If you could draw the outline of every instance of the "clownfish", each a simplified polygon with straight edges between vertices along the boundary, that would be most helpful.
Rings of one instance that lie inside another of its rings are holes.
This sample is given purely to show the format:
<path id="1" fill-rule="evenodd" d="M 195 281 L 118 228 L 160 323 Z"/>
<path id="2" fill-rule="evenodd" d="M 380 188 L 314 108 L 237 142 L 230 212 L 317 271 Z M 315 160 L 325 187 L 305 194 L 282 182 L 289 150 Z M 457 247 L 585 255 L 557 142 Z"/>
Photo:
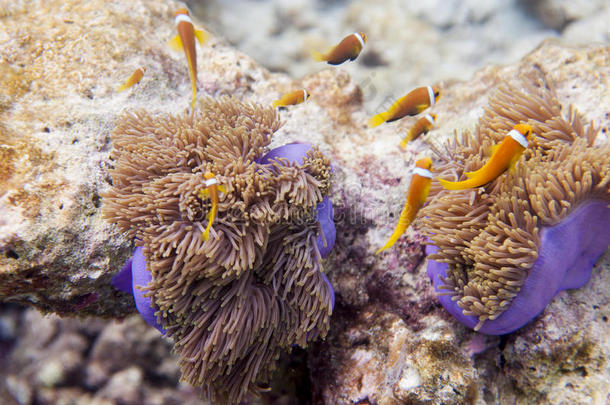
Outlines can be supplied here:
<path id="1" fill-rule="evenodd" d="M 325 54 L 315 51 L 312 52 L 313 56 L 316 61 L 325 61 L 329 64 L 334 65 L 338 65 L 348 60 L 352 61 L 356 59 L 366 44 L 367 38 L 363 32 L 356 32 L 345 37 L 339 44 L 332 48 L 329 52 Z"/>
<path id="2" fill-rule="evenodd" d="M 187 60 L 192 88 L 192 101 L 191 103 L 192 111 L 194 111 L 197 89 L 197 74 L 196 47 L 195 38 L 202 45 L 206 42 L 208 35 L 205 31 L 201 30 L 195 29 L 191 18 L 188 11 L 185 8 L 177 10 L 174 14 L 176 27 L 178 34 L 170 40 L 169 44 L 171 48 L 178 51 L 183 50 Z"/>
<path id="3" fill-rule="evenodd" d="M 285 94 L 279 99 L 273 102 L 273 107 L 284 107 L 290 105 L 294 105 L 299 104 L 307 100 L 311 95 L 304 89 L 299 89 L 301 90 L 296 90 Z"/>
<path id="4" fill-rule="evenodd" d="M 432 163 L 431 158 L 428 157 L 417 160 L 409 188 L 405 205 L 400 215 L 398 222 L 392 235 L 383 247 L 377 250 L 376 255 L 384 250 L 393 246 L 415 218 L 416 214 L 424 204 L 428 196 L 433 176 L 431 171 L 432 169 Z"/>
<path id="5" fill-rule="evenodd" d="M 208 224 L 203 234 L 202 235 L 202 239 L 206 241 L 209 239 L 209 232 L 217 213 L 218 209 L 219 196 L 219 192 L 226 193 L 225 189 L 222 185 L 218 185 L 218 182 L 215 176 L 212 172 L 207 172 L 204 174 L 205 182 L 205 188 L 198 192 L 198 197 L 201 199 L 210 198 L 211 202 L 211 208 L 207 215 Z"/>
<path id="6" fill-rule="evenodd" d="M 400 147 L 405 150 L 407 143 L 418 138 L 420 135 L 425 134 L 430 130 L 432 126 L 435 122 L 436 116 L 435 114 L 426 114 L 425 116 L 416 121 L 416 122 L 409 130 L 405 136 L 400 143 Z"/>
<path id="7" fill-rule="evenodd" d="M 146 70 L 145 67 L 140 67 L 134 71 L 126 81 L 125 83 L 118 87 L 117 91 L 121 92 L 131 87 L 140 82 Z"/>
<path id="8" fill-rule="evenodd" d="M 517 124 L 498 145 L 494 146 L 492 155 L 484 166 L 473 172 L 466 172 L 467 180 L 455 182 L 442 179 L 438 179 L 441 184 L 445 189 L 452 190 L 460 190 L 478 187 L 488 183 L 500 176 L 503 172 L 514 167 L 522 154 L 528 146 L 528 142 L 533 130 L 531 126 L 527 124 Z"/>
<path id="9" fill-rule="evenodd" d="M 369 120 L 369 127 L 375 127 L 385 122 L 391 122 L 402 118 L 410 114 L 410 116 L 419 114 L 427 108 L 433 106 L 440 96 L 440 92 L 437 88 L 430 86 L 420 87 L 413 90 L 403 97 L 397 100 L 387 111 L 376 115 Z"/>

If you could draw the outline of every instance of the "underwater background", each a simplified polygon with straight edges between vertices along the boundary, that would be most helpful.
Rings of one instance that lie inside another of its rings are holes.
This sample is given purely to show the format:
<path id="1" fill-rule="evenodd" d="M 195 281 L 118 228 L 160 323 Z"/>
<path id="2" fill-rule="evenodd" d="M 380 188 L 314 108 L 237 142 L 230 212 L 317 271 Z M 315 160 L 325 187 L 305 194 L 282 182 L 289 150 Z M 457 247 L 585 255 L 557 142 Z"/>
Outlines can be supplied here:
<path id="1" fill-rule="evenodd" d="M 566 122 L 576 128 L 568 106 L 573 103 L 584 123 L 600 130 L 595 142 L 607 179 L 610 100 L 610 4 L 604 0 L 465 0 L 399 1 L 216 0 L 186 2 L 197 25 L 209 31 L 212 39 L 199 49 L 199 96 L 226 97 L 268 105 L 290 90 L 307 87 L 312 99 L 279 112 L 282 125 L 271 138 L 271 148 L 295 141 L 315 144 L 330 160 L 334 173 L 330 193 L 337 230 L 336 245 L 322 266 L 334 290 L 334 308 L 327 337 L 280 355 L 276 372 L 258 398 L 248 400 L 250 404 L 446 404 L 607 403 L 610 399 L 608 356 L 610 349 L 608 251 L 595 263 L 590 281 L 580 289 L 561 293 L 536 320 L 505 336 L 480 335 L 456 321 L 440 305 L 425 268 L 422 231 L 411 228 L 389 253 L 375 255 L 394 227 L 404 201 L 415 161 L 458 133 L 473 132 L 496 87 L 517 80 L 547 83 Z M 145 109 L 152 113 L 182 114 L 190 105 L 191 89 L 184 55 L 170 51 L 167 42 L 174 34 L 173 14 L 183 3 L 163 0 L 107 1 L 0 1 L 0 302 L 0 404 L 206 404 L 195 387 L 180 381 L 181 373 L 171 344 L 136 313 L 131 296 L 117 292 L 109 281 L 131 254 L 134 243 L 102 218 L 103 196 L 111 183 L 112 133 L 124 110 Z M 402 151 L 397 145 L 415 120 L 410 118 L 376 129 L 366 128 L 366 121 L 418 86 L 440 86 L 436 127 Z M 313 60 L 311 51 L 328 49 L 353 32 L 365 32 L 368 40 L 357 60 L 334 67 Z M 137 67 L 147 65 L 142 82 L 121 94 L 115 90 Z"/>

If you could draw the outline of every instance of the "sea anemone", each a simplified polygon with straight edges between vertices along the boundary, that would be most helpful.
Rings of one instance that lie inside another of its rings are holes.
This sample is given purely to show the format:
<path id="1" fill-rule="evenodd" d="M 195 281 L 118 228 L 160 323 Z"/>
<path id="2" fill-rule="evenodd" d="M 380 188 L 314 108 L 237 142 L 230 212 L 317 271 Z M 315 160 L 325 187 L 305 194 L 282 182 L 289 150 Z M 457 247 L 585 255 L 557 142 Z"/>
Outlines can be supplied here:
<path id="1" fill-rule="evenodd" d="M 310 341 L 327 333 L 334 300 L 333 290 L 322 272 L 321 259 L 334 244 L 334 226 L 328 193 L 331 179 L 331 164 L 317 148 L 304 144 L 289 145 L 266 152 L 272 135 L 280 127 L 277 113 L 272 109 L 225 98 L 218 101 L 205 98 L 194 115 L 150 115 L 145 112 L 130 113 L 122 117 L 112 136 L 115 167 L 112 171 L 113 186 L 104 196 L 103 214 L 140 246 L 115 283 L 126 285 L 130 280 L 138 308 L 146 319 L 174 341 L 183 380 L 202 388 L 204 396 L 218 403 L 239 403 L 247 394 L 256 394 L 269 379 L 280 352 L 296 345 L 304 346 Z M 211 201 L 199 197 L 207 172 L 213 173 L 226 191 L 219 196 L 218 211 L 207 241 L 202 238 Z M 132 286 L 147 285 L 142 295 Z"/>
<path id="2" fill-rule="evenodd" d="M 559 291 L 584 285 L 590 277 L 593 264 L 610 243 L 610 173 L 610 143 L 596 141 L 597 131 L 570 105 L 564 118 L 553 88 L 546 83 L 525 80 L 519 83 L 500 85 L 494 92 L 474 134 L 464 133 L 435 151 L 444 163 L 436 165 L 440 177 L 452 180 L 462 180 L 465 172 L 477 170 L 486 162 L 491 145 L 499 143 L 513 126 L 520 123 L 530 124 L 534 130 L 534 137 L 515 169 L 507 172 L 482 188 L 459 191 L 447 191 L 435 185 L 431 191 L 431 203 L 422 210 L 423 229 L 433 246 L 428 247 L 429 256 L 428 273 L 439 294 L 442 305 L 462 323 L 482 333 L 498 335 L 516 330 L 538 315 Z"/>

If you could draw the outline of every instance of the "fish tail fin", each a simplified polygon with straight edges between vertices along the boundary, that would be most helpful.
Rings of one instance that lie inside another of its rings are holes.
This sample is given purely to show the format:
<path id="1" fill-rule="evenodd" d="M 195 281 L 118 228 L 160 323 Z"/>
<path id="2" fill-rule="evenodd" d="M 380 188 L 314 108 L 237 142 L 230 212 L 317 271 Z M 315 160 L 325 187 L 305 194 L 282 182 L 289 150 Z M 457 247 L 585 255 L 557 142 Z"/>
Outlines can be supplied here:
<path id="1" fill-rule="evenodd" d="M 182 51 L 183 49 L 183 45 L 181 39 L 179 35 L 175 35 L 168 43 L 168 44 L 170 47 L 172 49 L 176 51 Z"/>
<path id="2" fill-rule="evenodd" d="M 414 216 L 411 206 L 407 203 L 403 208 L 398 222 L 392 234 L 384 246 L 377 250 L 376 255 L 383 251 L 393 246 L 397 241 L 405 232 L 409 226 Z"/>
<path id="3" fill-rule="evenodd" d="M 197 30 L 194 31 L 194 34 L 198 41 L 200 45 L 202 45 L 206 43 L 209 38 L 209 34 L 206 31 L 197 29 Z"/>
<path id="4" fill-rule="evenodd" d="M 398 239 L 398 237 L 394 237 L 394 235 L 391 236 L 389 240 L 385 243 L 385 245 L 378 249 L 375 254 L 379 254 L 385 250 L 389 249 L 390 248 L 395 244 Z"/>
<path id="5" fill-rule="evenodd" d="M 208 224 L 206 228 L 202 234 L 201 233 L 201 238 L 205 241 L 207 241 L 209 238 L 209 233 L 211 228 L 212 222 L 211 220 L 210 222 L 211 216 L 209 211 L 206 217 L 208 221 Z"/>
<path id="6" fill-rule="evenodd" d="M 437 179 L 444 188 L 448 190 L 461 190 L 469 188 L 471 188 L 471 186 L 468 181 L 463 181 L 457 182 L 445 180 L 446 179 L 437 178 Z"/>
<path id="7" fill-rule="evenodd" d="M 226 188 L 222 185 L 218 185 L 218 191 L 219 191 L 225 194 L 227 193 Z"/>
<path id="8" fill-rule="evenodd" d="M 203 234 L 202 233 L 202 237 L 206 242 L 209 238 L 209 233 L 213 223 L 216 216 L 216 212 L 217 208 L 213 203 L 211 210 L 207 213 L 206 219 L 207 217 L 208 224 Z"/>
<path id="9" fill-rule="evenodd" d="M 318 51 L 314 50 L 311 50 L 311 55 L 314 60 L 319 62 L 326 61 L 326 56 L 322 53 Z"/>
<path id="10" fill-rule="evenodd" d="M 123 84 L 121 85 L 117 88 L 118 93 L 119 92 L 121 92 L 127 89 L 129 86 L 125 85 L 127 84 Z"/>
<path id="11" fill-rule="evenodd" d="M 380 125 L 386 121 L 387 119 L 387 114 L 385 111 L 374 116 L 369 120 L 368 125 L 372 128 Z"/>
<path id="12" fill-rule="evenodd" d="M 401 141 L 399 145 L 402 150 L 405 150 L 407 145 L 407 143 L 411 141 L 412 137 L 410 133 L 408 133 Z"/>
<path id="13" fill-rule="evenodd" d="M 275 108 L 279 106 L 281 106 L 282 102 L 281 100 L 278 100 L 274 101 L 272 105 L 274 109 Z"/>

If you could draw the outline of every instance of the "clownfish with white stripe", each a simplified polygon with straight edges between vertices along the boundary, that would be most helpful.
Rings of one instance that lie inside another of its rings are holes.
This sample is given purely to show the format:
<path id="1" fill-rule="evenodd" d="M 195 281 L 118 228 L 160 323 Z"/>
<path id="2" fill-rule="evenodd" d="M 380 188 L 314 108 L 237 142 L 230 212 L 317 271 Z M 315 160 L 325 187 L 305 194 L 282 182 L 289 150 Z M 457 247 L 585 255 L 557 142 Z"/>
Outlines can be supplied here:
<path id="1" fill-rule="evenodd" d="M 376 115 L 369 120 L 369 127 L 375 127 L 385 122 L 390 122 L 398 120 L 408 115 L 410 116 L 417 115 L 429 107 L 433 106 L 440 96 L 440 92 L 437 88 L 430 86 L 425 86 L 414 89 L 406 95 L 399 99 L 386 111 Z"/>
<path id="2" fill-rule="evenodd" d="M 192 88 L 192 103 L 191 101 L 192 112 L 194 111 L 197 89 L 197 72 L 196 49 L 196 39 L 202 45 L 207 41 L 208 35 L 206 31 L 195 29 L 188 10 L 184 9 L 177 10 L 174 14 L 176 27 L 178 34 L 170 40 L 169 44 L 171 48 L 178 51 L 183 50 L 185 54 L 187 61 Z"/>
<path id="3" fill-rule="evenodd" d="M 209 238 L 209 232 L 217 214 L 218 210 L 219 196 L 219 192 L 226 193 L 226 189 L 221 185 L 218 184 L 218 181 L 212 172 L 207 172 L 204 174 L 205 182 L 205 188 L 199 191 L 198 196 L 201 199 L 209 198 L 211 202 L 211 208 L 207 216 L 208 224 L 204 232 L 201 236 L 203 240 L 207 241 Z"/>
<path id="4" fill-rule="evenodd" d="M 131 87 L 140 82 L 143 77 L 146 70 L 145 67 L 140 67 L 134 71 L 126 81 L 125 83 L 120 86 L 116 89 L 120 92 L 125 90 Z"/>
<path id="5" fill-rule="evenodd" d="M 494 180 L 508 169 L 512 169 L 528 146 L 528 142 L 533 132 L 532 126 L 525 124 L 517 124 L 498 145 L 494 146 L 492 155 L 484 166 L 473 172 L 466 172 L 467 180 L 455 182 L 442 179 L 438 179 L 441 184 L 445 189 L 452 190 L 460 190 L 482 186 Z"/>
<path id="6" fill-rule="evenodd" d="M 377 254 L 393 246 L 406 230 L 415 218 L 417 213 L 427 200 L 433 176 L 432 173 L 432 163 L 431 158 L 428 157 L 417 160 L 409 188 L 405 205 L 400 215 L 398 223 L 395 228 L 394 232 L 384 246 L 377 250 Z"/>
<path id="7" fill-rule="evenodd" d="M 404 150 L 406 147 L 407 143 L 418 138 L 420 135 L 425 134 L 430 130 L 432 126 L 435 122 L 436 116 L 435 114 L 425 114 L 424 117 L 420 118 L 409 130 L 405 136 L 400 143 L 400 147 Z"/>
<path id="8" fill-rule="evenodd" d="M 273 108 L 280 107 L 285 107 L 289 105 L 294 105 L 299 104 L 307 100 L 311 95 L 304 89 L 300 89 L 298 90 L 292 91 L 285 94 L 279 99 L 273 102 Z"/>
<path id="9" fill-rule="evenodd" d="M 315 51 L 312 52 L 314 59 L 318 61 L 325 61 L 331 65 L 338 65 L 343 63 L 348 60 L 352 61 L 356 59 L 366 44 L 367 38 L 363 32 L 357 32 L 347 36 L 337 45 L 325 54 Z"/>

